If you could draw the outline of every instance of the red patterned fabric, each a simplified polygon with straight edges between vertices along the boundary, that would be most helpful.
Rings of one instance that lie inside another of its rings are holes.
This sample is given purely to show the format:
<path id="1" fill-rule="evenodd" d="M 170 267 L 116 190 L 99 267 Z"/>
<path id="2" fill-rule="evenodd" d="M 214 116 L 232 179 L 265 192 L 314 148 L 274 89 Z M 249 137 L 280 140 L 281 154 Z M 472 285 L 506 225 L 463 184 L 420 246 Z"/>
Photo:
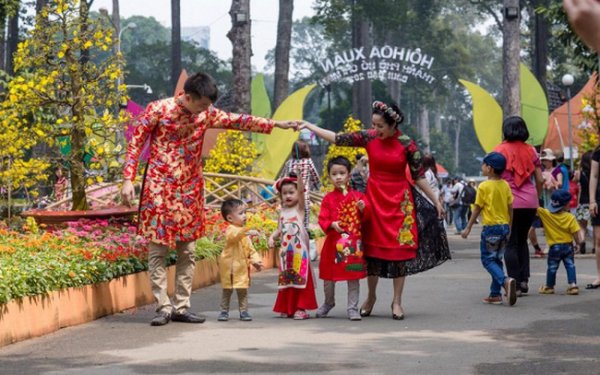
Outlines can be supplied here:
<path id="1" fill-rule="evenodd" d="M 139 120 L 128 148 L 124 170 L 124 178 L 133 180 L 136 174 L 139 156 L 147 139 L 151 137 L 150 155 L 146 179 L 140 203 L 139 233 L 152 242 L 174 247 L 176 241 L 192 241 L 204 235 L 204 208 L 202 164 L 201 153 L 204 136 L 207 129 L 214 128 L 270 133 L 274 124 L 272 120 L 241 114 L 228 113 L 213 107 L 199 114 L 191 114 L 182 104 L 182 96 L 151 102 Z"/>
<path id="2" fill-rule="evenodd" d="M 336 145 L 362 147 L 366 148 L 369 159 L 370 174 L 366 190 L 367 202 L 371 208 L 371 217 L 363 222 L 362 233 L 362 238 L 365 251 L 365 256 L 384 260 L 401 261 L 415 258 L 418 245 L 418 235 L 416 223 L 416 215 L 412 193 L 406 171 L 407 163 L 413 179 L 424 178 L 424 170 L 421 164 L 421 155 L 415 143 L 399 131 L 392 137 L 383 139 L 376 137 L 376 131 L 370 130 L 344 134 L 337 134 L 336 139 Z"/>
<path id="3" fill-rule="evenodd" d="M 360 200 L 367 202 L 364 194 L 350 189 L 345 196 L 342 191 L 336 189 L 325 196 L 321 204 L 319 216 L 319 224 L 325 233 L 326 237 L 321 254 L 319 268 L 319 277 L 324 280 L 340 281 L 360 279 L 366 277 L 366 268 L 360 242 L 361 215 L 356 204 Z M 342 235 L 332 228 L 331 224 L 338 220 L 341 226 L 348 234 L 349 247 L 345 247 Z M 344 253 L 344 248 L 350 248 L 357 251 L 349 254 Z M 366 207 L 365 213 L 369 211 Z"/>

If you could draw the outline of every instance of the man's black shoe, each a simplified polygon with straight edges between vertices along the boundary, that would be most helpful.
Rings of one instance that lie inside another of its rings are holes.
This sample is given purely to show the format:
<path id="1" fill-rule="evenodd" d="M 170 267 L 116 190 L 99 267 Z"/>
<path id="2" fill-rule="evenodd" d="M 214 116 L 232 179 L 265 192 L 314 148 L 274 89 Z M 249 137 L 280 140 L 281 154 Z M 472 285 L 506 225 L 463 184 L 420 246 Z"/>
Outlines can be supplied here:
<path id="1" fill-rule="evenodd" d="M 197 314 L 187 311 L 183 313 L 173 313 L 171 317 L 171 320 L 179 322 L 194 323 L 204 323 L 206 319 L 205 317 Z"/>
<path id="2" fill-rule="evenodd" d="M 162 326 L 168 324 L 171 319 L 171 314 L 167 313 L 168 312 L 161 311 L 153 318 L 151 322 L 151 326 Z"/>

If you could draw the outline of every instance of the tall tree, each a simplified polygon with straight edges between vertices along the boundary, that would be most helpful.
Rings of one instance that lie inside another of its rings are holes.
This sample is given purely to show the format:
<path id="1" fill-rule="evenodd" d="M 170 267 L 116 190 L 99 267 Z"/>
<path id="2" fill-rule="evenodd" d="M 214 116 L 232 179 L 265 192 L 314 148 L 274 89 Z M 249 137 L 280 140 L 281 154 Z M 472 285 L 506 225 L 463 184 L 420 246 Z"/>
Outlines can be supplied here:
<path id="1" fill-rule="evenodd" d="M 503 99 L 502 103 L 504 117 L 521 114 L 520 103 L 519 62 L 520 58 L 519 54 L 520 50 L 520 29 L 519 31 L 520 11 L 519 0 L 503 0 L 504 7 L 503 32 Z"/>
<path id="2" fill-rule="evenodd" d="M 17 51 L 17 47 L 19 42 L 19 31 L 20 1 L 15 1 L 16 10 L 9 15 L 8 20 L 7 46 L 6 51 L 6 57 L 5 70 L 10 74 L 12 74 L 14 70 L 13 55 Z"/>
<path id="3" fill-rule="evenodd" d="M 352 0 L 351 10 L 352 38 L 352 48 L 359 48 L 364 47 L 365 50 L 369 50 L 372 46 L 371 27 L 371 23 L 365 16 L 363 9 L 368 5 L 366 0 Z M 372 83 L 368 78 L 363 80 L 354 82 L 352 88 L 352 112 L 354 116 L 362 122 L 363 126 L 369 127 L 371 122 L 371 117 L 372 111 L 371 107 L 372 97 Z"/>
<path id="4" fill-rule="evenodd" d="M 548 0 L 531 0 L 531 4 L 527 7 L 530 19 L 532 22 L 532 60 L 533 73 L 541 84 L 545 91 L 546 90 L 548 55 L 548 46 L 550 34 L 550 25 L 546 13 L 535 11 L 541 7 L 546 7 L 548 4 Z"/>
<path id="5" fill-rule="evenodd" d="M 115 35 L 119 36 L 121 29 L 120 11 L 119 0 L 112 0 L 112 14 L 111 16 L 112 24 L 115 29 Z M 118 37 L 115 45 L 115 52 L 117 52 L 121 50 L 121 41 Z"/>
<path id="6" fill-rule="evenodd" d="M 289 72 L 290 62 L 289 62 L 291 43 L 292 30 L 293 0 L 279 0 L 279 14 L 277 34 L 277 39 L 275 51 L 274 98 L 274 108 L 278 108 L 281 103 L 287 97 L 289 90 Z"/>
<path id="7" fill-rule="evenodd" d="M 42 10 L 45 5 L 46 5 L 47 1 L 48 0 L 36 0 L 36 14 L 39 14 Z"/>
<path id="8" fill-rule="evenodd" d="M 252 56 L 251 43 L 251 34 L 250 9 L 249 0 L 232 0 L 232 4 L 229 12 L 232 22 L 232 27 L 226 36 L 231 40 L 233 48 L 232 60 L 233 82 L 233 110 L 239 112 L 246 113 L 250 112 L 251 57 Z"/>
<path id="9" fill-rule="evenodd" d="M 6 97 L 0 108 L 0 119 L 10 125 L 2 132 L 4 136 L 15 134 L 31 142 L 42 141 L 54 144 L 59 141 L 70 148 L 68 159 L 73 195 L 73 209 L 82 210 L 88 207 L 85 190 L 88 180 L 85 175 L 85 154 L 93 153 L 97 159 L 105 161 L 110 138 L 125 119 L 109 110 L 122 94 L 116 84 L 116 78 L 121 74 L 119 57 L 106 53 L 112 48 L 114 41 L 114 31 L 98 20 L 86 18 L 90 1 L 64 0 L 59 2 L 51 2 L 43 12 L 48 12 L 47 24 L 37 23 L 15 54 L 15 76 L 9 83 Z M 91 163 L 87 169 L 103 170 L 104 163 L 95 168 Z M 12 152 L 10 147 L 6 148 L 0 145 L 0 152 Z M 18 156 L 22 149 L 16 149 L 12 153 Z"/>
<path id="10" fill-rule="evenodd" d="M 182 70 L 181 65 L 181 25 L 180 4 L 180 0 L 171 0 L 171 74 L 171 83 L 174 90 Z"/>

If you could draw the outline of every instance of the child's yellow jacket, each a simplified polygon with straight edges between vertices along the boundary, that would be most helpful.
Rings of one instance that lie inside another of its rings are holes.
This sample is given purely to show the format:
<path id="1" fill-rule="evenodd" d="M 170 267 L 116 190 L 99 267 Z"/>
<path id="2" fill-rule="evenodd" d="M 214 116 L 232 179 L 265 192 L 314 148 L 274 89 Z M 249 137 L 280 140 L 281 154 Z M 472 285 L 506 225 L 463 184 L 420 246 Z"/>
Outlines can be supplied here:
<path id="1" fill-rule="evenodd" d="M 250 286 L 249 268 L 252 264 L 260 262 L 261 258 L 254 248 L 250 239 L 246 234 L 249 228 L 239 227 L 230 224 L 225 231 L 225 246 L 219 258 L 219 268 L 222 288 L 226 289 L 247 288 Z"/>

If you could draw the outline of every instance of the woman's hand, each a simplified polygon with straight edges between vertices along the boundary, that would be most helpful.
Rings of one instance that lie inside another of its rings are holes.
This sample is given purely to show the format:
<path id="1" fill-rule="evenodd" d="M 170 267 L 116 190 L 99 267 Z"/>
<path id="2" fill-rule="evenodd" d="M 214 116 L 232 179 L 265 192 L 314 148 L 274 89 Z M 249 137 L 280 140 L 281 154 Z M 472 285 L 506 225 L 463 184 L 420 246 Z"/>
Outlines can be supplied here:
<path id="1" fill-rule="evenodd" d="M 589 207 L 589 209 L 591 216 L 595 217 L 598 216 L 598 206 L 596 202 L 590 202 Z"/>
<path id="2" fill-rule="evenodd" d="M 344 231 L 341 227 L 338 221 L 334 221 L 333 223 L 332 221 L 331 227 L 339 233 L 344 233 Z"/>
<path id="3" fill-rule="evenodd" d="M 445 217 L 445 213 L 444 209 L 442 205 L 439 201 L 436 201 L 435 204 L 435 206 L 438 216 L 439 219 L 443 219 Z"/>
<path id="4" fill-rule="evenodd" d="M 357 202 L 357 206 L 361 213 L 362 212 L 363 212 L 365 208 L 365 202 L 362 200 L 360 200 Z"/>
<path id="5" fill-rule="evenodd" d="M 275 121 L 275 126 L 276 126 L 282 129 L 292 129 L 296 131 L 300 130 L 299 129 L 300 124 L 303 122 L 299 121 L 291 120 L 289 121 Z"/>

